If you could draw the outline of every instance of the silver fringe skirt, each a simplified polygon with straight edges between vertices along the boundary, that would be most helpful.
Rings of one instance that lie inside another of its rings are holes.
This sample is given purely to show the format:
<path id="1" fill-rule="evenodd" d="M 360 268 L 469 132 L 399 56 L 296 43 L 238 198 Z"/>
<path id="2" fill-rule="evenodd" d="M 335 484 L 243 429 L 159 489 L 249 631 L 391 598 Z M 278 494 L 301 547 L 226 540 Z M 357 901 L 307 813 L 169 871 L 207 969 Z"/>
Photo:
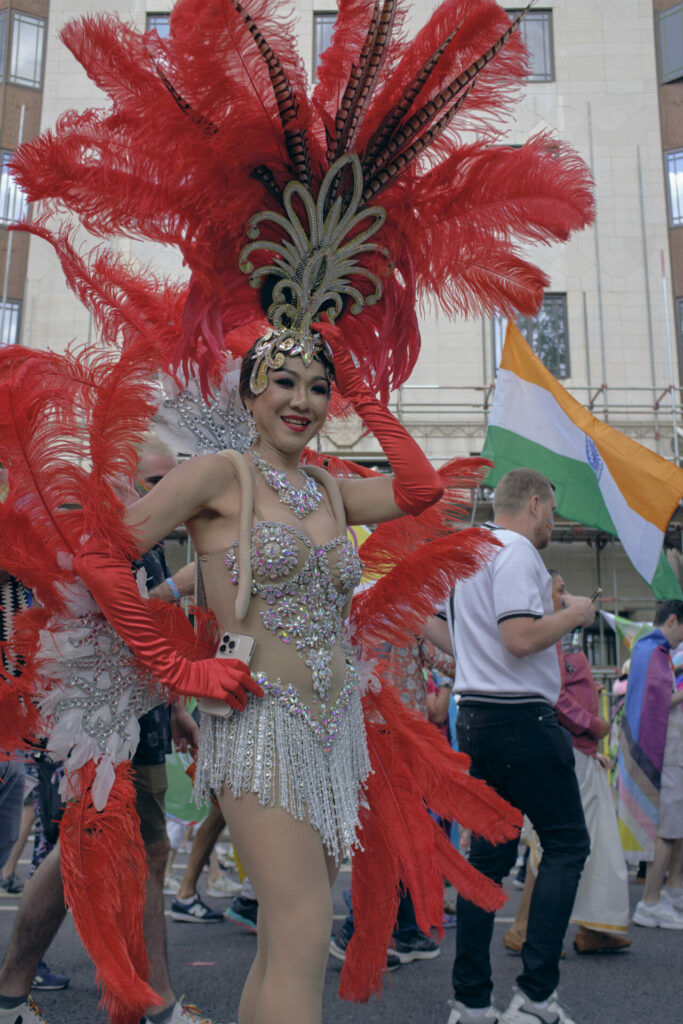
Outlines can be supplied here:
<path id="1" fill-rule="evenodd" d="M 345 682 L 334 706 L 326 718 L 315 720 L 297 691 L 278 680 L 270 680 L 261 672 L 253 674 L 266 693 L 262 699 L 249 696 L 246 709 L 224 717 L 201 713 L 200 739 L 193 798 L 199 806 L 207 801 L 212 791 L 219 795 L 225 784 L 236 798 L 249 791 L 258 794 L 261 804 L 282 807 L 299 820 L 308 820 L 319 833 L 326 848 L 338 863 L 359 843 L 357 832 L 359 825 L 359 790 L 370 771 L 370 767 L 357 673 L 348 661 Z"/>

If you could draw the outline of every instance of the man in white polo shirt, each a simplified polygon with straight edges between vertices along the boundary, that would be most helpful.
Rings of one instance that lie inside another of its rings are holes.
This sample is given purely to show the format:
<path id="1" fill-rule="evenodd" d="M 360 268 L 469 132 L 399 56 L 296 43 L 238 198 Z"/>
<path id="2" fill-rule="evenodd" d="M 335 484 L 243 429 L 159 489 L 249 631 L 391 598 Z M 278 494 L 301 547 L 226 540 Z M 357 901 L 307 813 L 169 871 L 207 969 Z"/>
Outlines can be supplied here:
<path id="1" fill-rule="evenodd" d="M 452 974 L 456 999 L 448 1024 L 500 1021 L 509 1024 L 573 1024 L 555 997 L 562 944 L 589 845 L 569 735 L 558 724 L 554 707 L 561 688 L 555 643 L 571 629 L 592 624 L 596 610 L 590 598 L 568 597 L 564 609 L 553 612 L 550 576 L 538 552 L 550 543 L 555 505 L 552 483 L 535 470 L 519 469 L 504 475 L 494 494 L 494 522 L 487 524 L 502 546 L 493 559 L 471 578 L 458 583 L 448 605 L 448 627 L 457 661 L 454 692 L 460 696 L 457 726 L 458 748 L 472 756 L 471 774 L 486 781 L 530 818 L 541 840 L 544 852 L 532 901 L 526 942 L 522 952 L 523 970 L 508 1010 L 501 1016 L 491 1003 L 492 983 L 489 950 L 495 916 L 459 897 L 457 911 L 457 950 Z M 473 835 L 469 855 L 471 864 L 499 883 L 515 864 L 517 841 L 495 846 Z"/>

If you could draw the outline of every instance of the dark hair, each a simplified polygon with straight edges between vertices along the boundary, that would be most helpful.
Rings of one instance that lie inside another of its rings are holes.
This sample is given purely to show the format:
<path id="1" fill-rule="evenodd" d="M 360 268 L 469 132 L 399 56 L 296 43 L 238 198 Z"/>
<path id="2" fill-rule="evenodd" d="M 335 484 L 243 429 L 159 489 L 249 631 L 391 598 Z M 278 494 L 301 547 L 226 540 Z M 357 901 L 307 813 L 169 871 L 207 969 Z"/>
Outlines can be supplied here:
<path id="1" fill-rule="evenodd" d="M 654 625 L 659 626 L 663 625 L 671 615 L 675 615 L 678 622 L 683 624 L 683 600 L 677 599 L 671 599 L 658 604 L 656 610 L 654 620 Z"/>
<path id="2" fill-rule="evenodd" d="M 254 397 L 250 387 L 250 379 L 254 363 L 256 359 L 256 347 L 262 339 L 257 339 L 243 357 L 238 388 L 240 396 L 243 401 L 247 398 Z M 331 380 L 334 376 L 334 366 L 330 357 L 326 349 L 322 348 L 316 354 L 315 358 L 320 362 Z"/>

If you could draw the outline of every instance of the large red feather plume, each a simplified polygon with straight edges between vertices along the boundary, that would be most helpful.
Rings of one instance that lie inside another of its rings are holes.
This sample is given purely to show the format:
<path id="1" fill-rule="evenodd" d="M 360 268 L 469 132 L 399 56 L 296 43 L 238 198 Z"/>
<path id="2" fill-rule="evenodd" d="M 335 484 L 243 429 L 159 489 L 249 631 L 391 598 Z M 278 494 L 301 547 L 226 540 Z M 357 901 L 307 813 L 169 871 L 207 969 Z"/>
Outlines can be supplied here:
<path id="1" fill-rule="evenodd" d="M 361 810 L 363 848 L 353 855 L 353 901 L 355 932 L 348 948 L 339 990 L 341 997 L 362 1002 L 379 990 L 396 915 L 400 887 L 410 889 L 419 928 L 427 933 L 433 928 L 442 935 L 443 879 L 450 881 L 462 895 L 488 910 L 498 909 L 505 901 L 504 891 L 469 865 L 428 812 L 428 808 L 448 820 L 453 820 L 496 843 L 516 837 L 523 817 L 489 787 L 468 775 L 469 757 L 452 751 L 443 737 L 420 714 L 407 710 L 392 687 L 384 684 L 377 690 L 371 687 L 363 698 L 372 771 L 366 785 L 367 802 Z"/>
<path id="2" fill-rule="evenodd" d="M 60 825 L 61 862 L 65 901 L 71 909 L 75 925 L 85 948 L 97 967 L 97 982 L 102 985 L 102 1003 L 112 1024 L 136 1024 L 149 1006 L 162 1004 L 162 1000 L 147 983 L 147 955 L 142 933 L 147 868 L 129 763 L 125 762 L 116 768 L 116 778 L 105 808 L 98 812 L 93 805 L 91 788 L 94 778 L 94 764 L 90 761 L 80 771 L 81 798 L 68 804 Z"/>
<path id="3" fill-rule="evenodd" d="M 524 243 L 562 240 L 593 218 L 592 182 L 585 164 L 565 145 L 542 134 L 518 150 L 496 144 L 527 68 L 521 42 L 503 9 L 491 0 L 445 0 L 410 42 L 403 29 L 408 0 L 341 0 L 332 44 L 322 58 L 312 98 L 290 20 L 277 0 L 254 0 L 244 7 L 238 0 L 180 0 L 173 11 L 168 38 L 139 33 L 116 17 L 88 16 L 68 24 L 61 37 L 110 101 L 106 108 L 62 115 L 55 128 L 18 149 L 12 168 L 29 201 L 44 200 L 48 213 L 70 211 L 95 236 L 124 235 L 176 245 L 192 274 L 188 289 L 172 294 L 172 326 L 182 306 L 182 329 L 176 360 L 196 359 L 206 387 L 212 363 L 229 342 L 229 332 L 264 319 L 260 293 L 238 267 L 248 219 L 260 211 L 282 212 L 282 188 L 294 178 L 307 184 L 315 197 L 334 154 L 355 151 L 364 168 L 365 201 L 381 203 L 387 220 L 372 242 L 388 249 L 391 264 L 368 251 L 363 266 L 383 275 L 382 299 L 358 315 L 341 314 L 345 336 L 369 383 L 384 396 L 408 378 L 421 345 L 415 299 L 433 298 L 447 314 L 535 312 L 547 277 L 519 254 Z M 91 265 L 94 279 L 118 276 L 122 289 L 136 290 L 119 261 L 101 256 Z M 71 274 L 72 282 L 89 304 L 100 301 L 93 279 L 85 289 Z M 147 317 L 146 328 L 169 335 L 156 313 Z M 367 294 L 367 283 L 351 269 L 349 279 Z M 334 185 L 343 203 L 349 202 L 346 182 Z M 461 141 L 475 130 L 479 142 Z"/>
<path id="4" fill-rule="evenodd" d="M 472 528 L 438 538 L 402 559 L 370 588 L 354 597 L 350 619 L 353 641 L 371 647 L 386 643 L 405 645 L 406 638 L 420 633 L 424 622 L 451 593 L 455 580 L 473 575 L 494 554 L 497 544 L 488 531 Z M 359 555 L 363 558 L 363 546 Z"/>

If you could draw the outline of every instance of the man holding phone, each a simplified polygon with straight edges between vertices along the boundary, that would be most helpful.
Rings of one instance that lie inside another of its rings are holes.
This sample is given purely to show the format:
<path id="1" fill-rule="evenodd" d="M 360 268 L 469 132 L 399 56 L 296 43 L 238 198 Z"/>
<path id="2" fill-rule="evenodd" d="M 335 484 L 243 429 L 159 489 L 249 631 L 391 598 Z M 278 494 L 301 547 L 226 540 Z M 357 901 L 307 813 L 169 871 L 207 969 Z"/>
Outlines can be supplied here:
<path id="1" fill-rule="evenodd" d="M 596 609 L 590 598 L 567 596 L 562 610 L 553 611 L 550 576 L 538 553 L 551 541 L 555 506 L 552 482 L 532 469 L 518 469 L 505 475 L 494 492 L 494 521 L 486 524 L 501 545 L 495 556 L 472 577 L 458 583 L 446 607 L 446 621 L 432 618 L 427 631 L 429 639 L 456 655 L 455 693 L 460 696 L 456 735 L 460 749 L 472 757 L 471 774 L 486 781 L 530 818 L 543 843 L 544 853 L 530 910 L 527 940 L 522 950 L 523 970 L 507 1011 L 501 1015 L 491 1003 L 492 983 L 489 950 L 495 917 L 459 896 L 457 911 L 457 951 L 452 975 L 456 999 L 448 1024 L 475 1024 L 480 1021 L 517 1024 L 573 1024 L 556 997 L 561 950 L 582 868 L 590 849 L 569 736 L 559 725 L 554 707 L 560 691 L 560 675 L 555 643 L 570 630 L 592 624 Z M 515 864 L 517 840 L 495 846 L 473 835 L 469 858 L 473 866 L 499 883 Z"/>

